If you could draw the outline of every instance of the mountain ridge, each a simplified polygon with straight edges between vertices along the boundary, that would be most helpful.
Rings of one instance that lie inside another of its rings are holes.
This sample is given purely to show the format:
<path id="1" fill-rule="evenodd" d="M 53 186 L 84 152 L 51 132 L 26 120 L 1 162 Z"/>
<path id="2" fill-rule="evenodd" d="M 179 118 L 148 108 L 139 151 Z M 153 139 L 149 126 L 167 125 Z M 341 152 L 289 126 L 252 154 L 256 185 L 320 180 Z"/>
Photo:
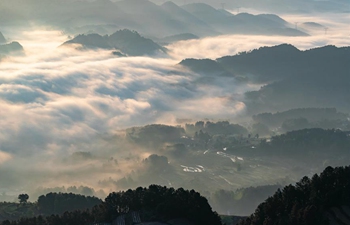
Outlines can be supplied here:
<path id="1" fill-rule="evenodd" d="M 113 50 L 113 49 L 122 51 L 123 53 L 131 56 L 154 55 L 161 53 L 165 53 L 166 49 L 160 46 L 154 42 L 150 39 L 142 37 L 139 33 L 125 29 L 123 30 L 119 30 L 112 34 L 103 36 L 95 33 L 84 35 L 86 34 L 79 35 L 72 39 L 62 44 L 64 45 L 75 44 L 80 44 L 86 48 L 95 48 L 108 49 Z"/>

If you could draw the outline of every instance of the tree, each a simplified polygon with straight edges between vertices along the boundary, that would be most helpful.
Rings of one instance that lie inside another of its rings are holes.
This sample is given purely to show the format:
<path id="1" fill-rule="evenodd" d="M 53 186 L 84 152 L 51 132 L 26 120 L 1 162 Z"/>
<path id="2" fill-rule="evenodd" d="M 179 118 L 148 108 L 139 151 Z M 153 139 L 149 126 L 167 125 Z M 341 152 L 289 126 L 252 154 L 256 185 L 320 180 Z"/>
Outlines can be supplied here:
<path id="1" fill-rule="evenodd" d="M 18 197 L 19 200 L 21 204 L 23 204 L 27 203 L 28 199 L 29 199 L 29 195 L 27 194 L 20 194 Z"/>

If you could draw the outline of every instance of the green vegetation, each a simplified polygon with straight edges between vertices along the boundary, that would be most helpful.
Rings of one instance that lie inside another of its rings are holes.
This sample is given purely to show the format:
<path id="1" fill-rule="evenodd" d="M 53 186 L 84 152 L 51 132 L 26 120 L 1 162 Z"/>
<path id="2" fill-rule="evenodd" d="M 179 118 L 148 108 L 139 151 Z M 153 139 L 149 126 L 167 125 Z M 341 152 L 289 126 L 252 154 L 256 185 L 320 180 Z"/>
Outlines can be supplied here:
<path id="1" fill-rule="evenodd" d="M 193 71 L 205 76 L 209 74 L 216 75 L 224 74 L 228 76 L 234 77 L 245 83 L 262 83 L 267 84 L 257 91 L 247 92 L 243 101 L 246 105 L 248 114 L 252 115 L 268 111 L 284 111 L 293 108 L 320 107 L 338 108 L 343 111 L 349 111 L 349 105 L 343 102 L 348 102 L 349 90 L 349 79 L 348 72 L 350 68 L 348 61 L 350 57 L 349 47 L 342 47 L 328 46 L 302 51 L 291 45 L 287 44 L 270 47 L 263 47 L 249 52 L 245 52 L 232 56 L 227 56 L 214 60 L 207 59 L 203 60 L 187 59 L 182 61 L 180 64 L 189 68 Z M 209 64 L 211 69 L 206 70 Z"/>
<path id="2" fill-rule="evenodd" d="M 253 116 L 253 121 L 261 123 L 274 127 L 279 127 L 285 120 L 291 119 L 304 118 L 311 122 L 326 120 L 346 120 L 350 115 L 343 113 L 339 112 L 334 108 L 300 108 L 296 109 L 293 109 L 281 112 L 273 113 L 263 113 Z"/>
<path id="3" fill-rule="evenodd" d="M 67 211 L 82 210 L 89 209 L 96 205 L 101 203 L 101 200 L 95 197 L 86 196 L 69 193 L 48 193 L 48 194 L 40 196 L 37 201 L 37 206 L 40 212 L 44 215 L 61 214 Z"/>
<path id="4" fill-rule="evenodd" d="M 95 197 L 86 197 L 86 196 L 69 193 L 48 193 L 48 194 L 40 196 L 37 201 L 33 203 L 27 202 L 29 198 L 28 194 L 21 194 L 17 197 L 20 203 L 4 202 L 0 203 L 0 221 L 11 220 L 17 220 L 20 218 L 26 218 L 33 217 L 38 215 L 47 216 L 54 214 L 62 214 L 67 211 L 82 210 L 90 209 L 96 205 L 100 204 L 102 201 Z"/>
<path id="5" fill-rule="evenodd" d="M 346 167 L 338 167 L 336 168 L 328 167 L 319 175 L 314 175 L 311 179 L 307 177 L 302 178 L 296 185 L 290 185 L 283 188 L 283 190 L 278 190 L 274 195 L 258 206 L 254 214 L 244 221 L 239 224 L 242 225 L 263 225 L 267 224 L 286 225 L 324 225 L 328 224 L 330 218 L 327 213 L 333 207 L 350 206 L 350 166 Z"/>
<path id="6" fill-rule="evenodd" d="M 39 210 L 54 210 L 55 213 L 49 216 L 36 215 L 30 218 L 21 218 L 11 222 L 8 220 L 3 221 L 0 225 L 28 225 L 32 224 L 49 225 L 60 225 L 64 224 L 69 225 L 100 223 L 112 223 L 118 216 L 127 214 L 130 212 L 138 211 L 142 213 L 144 221 L 154 221 L 165 222 L 170 220 L 179 218 L 187 220 L 194 224 L 207 225 L 221 225 L 220 217 L 212 210 L 207 200 L 198 193 L 193 190 L 189 191 L 181 188 L 176 190 L 172 188 L 168 188 L 156 185 L 152 185 L 147 188 L 140 187 L 134 190 L 130 189 L 126 191 L 114 192 L 108 195 L 105 201 L 93 207 L 92 210 L 76 211 L 67 212 L 72 203 L 77 203 L 85 197 L 68 194 L 57 194 L 51 193 L 38 199 Z M 61 209 L 65 208 L 67 211 L 62 211 L 58 212 L 57 208 Z M 56 205 L 61 206 L 65 207 L 56 207 Z M 83 206 L 87 207 L 88 203 Z"/>
<path id="7" fill-rule="evenodd" d="M 6 202 L 1 202 L 0 205 L 0 222 L 6 220 L 16 220 L 23 217 L 32 217 L 36 215 L 38 215 L 38 211 L 36 203 L 18 204 L 20 203 Z"/>
<path id="8" fill-rule="evenodd" d="M 64 45 L 73 44 L 80 44 L 86 48 L 91 48 L 114 49 L 119 50 L 123 53 L 131 56 L 154 55 L 158 53 L 164 53 L 165 49 L 154 42 L 150 39 L 145 38 L 135 31 L 124 29 L 116 32 L 111 35 L 102 36 L 98 34 L 86 34 L 79 35 L 72 39 L 64 43 Z"/>
<path id="9" fill-rule="evenodd" d="M 142 127 L 136 127 L 128 129 L 127 130 L 127 135 L 129 139 L 138 144 L 147 147 L 158 147 L 167 142 L 173 142 L 179 140 L 185 133 L 184 129 L 180 127 L 176 127 L 164 125 L 160 125 L 157 124 L 153 125 L 149 125 Z"/>
<path id="10" fill-rule="evenodd" d="M 349 132 L 346 132 L 338 130 L 325 130 L 318 128 L 314 128 L 312 129 L 307 129 L 289 132 L 285 134 L 280 135 L 272 137 L 270 142 L 262 141 L 260 146 L 265 150 L 264 153 L 270 153 L 282 155 L 286 156 L 295 155 L 301 155 L 304 157 L 312 153 L 321 155 L 323 153 L 328 153 L 328 155 L 336 155 L 340 156 L 349 153 L 350 139 Z"/>

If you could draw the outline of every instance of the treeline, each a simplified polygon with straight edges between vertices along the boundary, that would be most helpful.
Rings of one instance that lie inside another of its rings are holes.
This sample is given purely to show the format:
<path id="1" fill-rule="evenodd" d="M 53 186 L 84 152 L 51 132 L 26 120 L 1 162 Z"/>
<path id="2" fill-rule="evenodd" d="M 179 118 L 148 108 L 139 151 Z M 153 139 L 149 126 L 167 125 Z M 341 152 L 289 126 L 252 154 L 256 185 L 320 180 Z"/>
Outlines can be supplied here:
<path id="1" fill-rule="evenodd" d="M 136 143 L 145 147 L 158 147 L 167 142 L 173 142 L 178 140 L 182 137 L 181 136 L 185 135 L 185 132 L 183 128 L 158 124 L 154 124 L 150 125 L 147 125 L 143 127 L 135 127 L 127 129 L 126 131 L 128 139 Z"/>
<path id="2" fill-rule="evenodd" d="M 286 186 L 283 190 L 278 190 L 274 195 L 258 206 L 254 214 L 245 220 L 239 223 L 239 225 L 322 225 L 326 225 L 329 221 L 328 213 L 332 207 L 350 206 L 350 166 L 345 167 L 338 167 L 336 168 L 328 167 L 319 175 L 314 175 L 311 179 L 307 177 L 302 178 L 301 181 L 293 185 Z"/>
<path id="3" fill-rule="evenodd" d="M 90 210 L 78 210 L 61 214 L 54 214 L 46 217 L 41 215 L 30 218 L 22 218 L 16 221 L 3 221 L 0 225 L 85 225 L 95 223 L 111 223 L 119 216 L 134 211 L 144 212 L 147 216 L 144 216 L 144 220 L 165 222 L 169 220 L 179 218 L 186 219 L 194 224 L 203 225 L 221 225 L 221 220 L 217 213 L 213 212 L 206 198 L 193 190 L 189 191 L 181 188 L 176 190 L 172 188 L 168 188 L 156 185 L 152 185 L 147 188 L 140 187 L 134 190 L 115 192 L 109 194 L 105 201 L 95 206 Z M 65 205 L 67 210 L 69 209 L 70 199 L 75 199 L 62 194 L 62 199 L 69 197 L 67 201 L 62 201 L 51 194 L 41 199 L 41 206 L 46 206 L 52 209 L 52 206 L 56 204 L 55 200 L 58 199 L 59 205 Z M 44 199 L 45 204 L 42 205 Z"/>
<path id="4" fill-rule="evenodd" d="M 49 193 L 39 197 L 37 202 L 37 206 L 41 214 L 47 215 L 54 214 L 61 214 L 67 211 L 82 210 L 90 209 L 96 205 L 100 204 L 102 202 L 99 198 L 94 197 L 79 195 L 71 193 Z"/>
<path id="5" fill-rule="evenodd" d="M 304 118 L 311 122 L 326 120 L 346 120 L 350 115 L 343 113 L 337 111 L 336 108 L 299 108 L 297 109 L 293 109 L 281 112 L 273 113 L 264 113 L 258 114 L 253 116 L 253 121 L 265 124 L 269 126 L 277 127 L 281 125 L 284 121 L 294 119 L 300 118 Z"/>
<path id="6" fill-rule="evenodd" d="M 345 132 L 340 130 L 330 129 L 332 130 L 325 130 L 318 128 L 311 129 L 307 129 L 289 132 L 284 134 L 272 137 L 270 142 L 263 140 L 259 146 L 264 149 L 264 153 L 283 154 L 301 154 L 305 156 L 305 154 L 319 154 L 323 152 L 334 155 L 341 153 L 348 154 L 348 150 L 350 147 L 350 139 L 349 132 Z"/>
<path id="7" fill-rule="evenodd" d="M 248 130 L 244 127 L 238 124 L 232 124 L 227 121 L 223 121 L 213 122 L 208 121 L 204 122 L 205 121 L 198 121 L 194 124 L 186 124 L 185 127 L 186 133 L 191 134 L 195 134 L 196 132 L 198 136 L 200 131 L 201 131 L 210 135 L 244 135 L 248 134 Z"/>
<path id="8" fill-rule="evenodd" d="M 350 130 L 350 123 L 348 120 L 349 115 L 345 113 L 338 112 L 335 108 L 300 108 L 296 109 L 292 109 L 287 111 L 274 113 L 263 113 L 256 115 L 252 117 L 254 121 L 258 124 L 265 126 L 271 130 L 278 130 L 281 132 L 285 132 L 303 129 L 311 128 L 334 129 Z"/>
<path id="9" fill-rule="evenodd" d="M 105 200 L 105 203 L 111 208 L 114 213 L 113 217 L 119 214 L 124 214 L 133 211 L 138 211 L 142 210 L 152 212 L 152 217 L 162 221 L 166 221 L 177 218 L 185 218 L 196 224 L 206 225 L 204 224 L 212 225 L 221 224 L 219 216 L 214 212 L 212 210 L 206 198 L 202 196 L 197 192 L 193 190 L 189 191 L 182 188 L 176 190 L 173 188 L 168 188 L 157 185 L 152 185 L 147 188 L 140 187 L 135 190 L 131 190 L 111 193 Z"/>
<path id="10" fill-rule="evenodd" d="M 32 217 L 36 215 L 48 216 L 53 214 L 57 215 L 62 214 L 67 211 L 81 210 L 85 210 L 90 209 L 102 202 L 101 200 L 95 197 L 91 197 L 70 193 L 54 193 L 50 192 L 50 193 L 40 196 L 37 201 L 33 203 L 27 202 L 27 199 L 23 200 L 20 199 L 20 196 L 25 195 L 29 197 L 28 195 L 24 194 L 18 195 L 21 203 L 5 202 L 0 202 L 0 222 L 6 220 L 16 220 L 23 217 Z"/>

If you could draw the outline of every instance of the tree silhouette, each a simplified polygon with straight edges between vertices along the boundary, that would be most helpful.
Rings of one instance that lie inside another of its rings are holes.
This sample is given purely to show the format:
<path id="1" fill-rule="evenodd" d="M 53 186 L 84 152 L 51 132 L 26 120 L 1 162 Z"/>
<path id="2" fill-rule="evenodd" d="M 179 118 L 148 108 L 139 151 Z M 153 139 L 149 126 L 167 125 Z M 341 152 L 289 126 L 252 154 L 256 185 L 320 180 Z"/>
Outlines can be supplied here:
<path id="1" fill-rule="evenodd" d="M 23 204 L 27 203 L 28 199 L 29 199 L 29 195 L 27 194 L 20 194 L 18 197 L 19 200 L 21 204 Z"/>

